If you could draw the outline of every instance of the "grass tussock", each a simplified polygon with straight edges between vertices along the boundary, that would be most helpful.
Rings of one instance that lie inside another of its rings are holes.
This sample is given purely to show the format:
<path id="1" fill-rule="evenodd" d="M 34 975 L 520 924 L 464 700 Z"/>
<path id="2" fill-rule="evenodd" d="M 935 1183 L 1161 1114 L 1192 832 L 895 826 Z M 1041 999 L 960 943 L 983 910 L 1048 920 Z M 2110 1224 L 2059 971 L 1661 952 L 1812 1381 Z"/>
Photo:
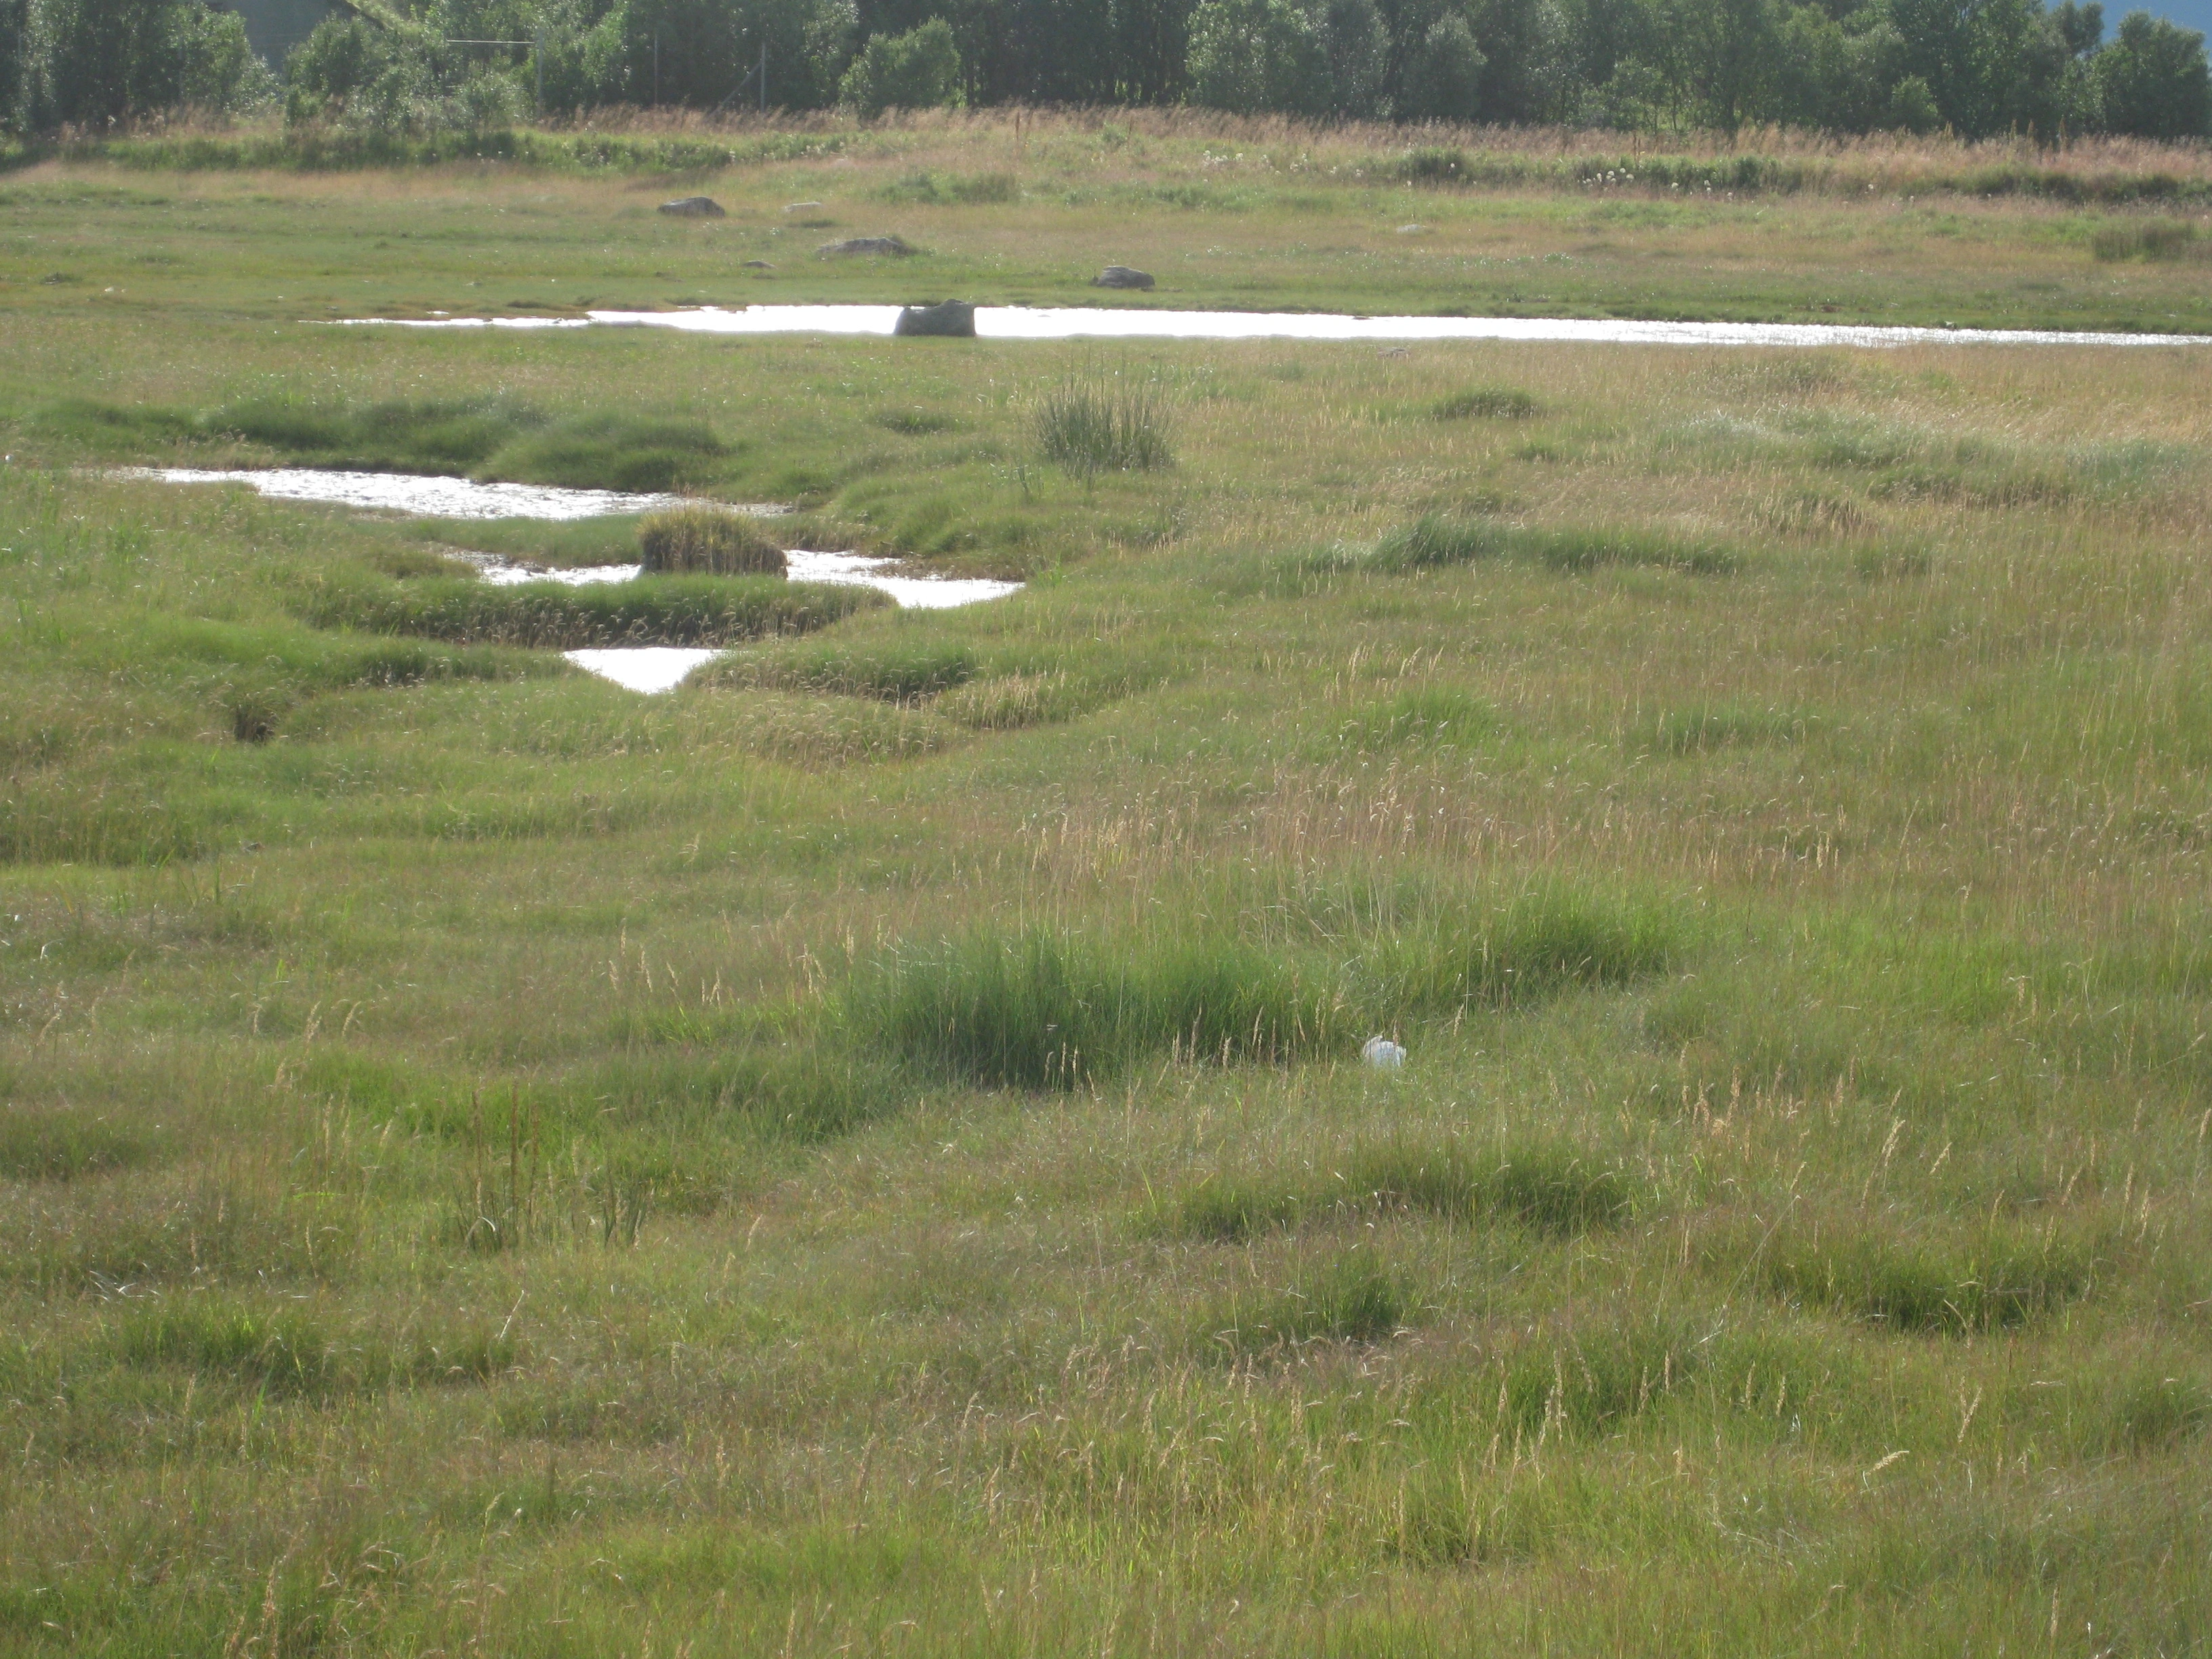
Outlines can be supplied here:
<path id="1" fill-rule="evenodd" d="M 1904 1238 L 1870 1224 L 1841 1219 L 1821 1227 L 1794 1223 L 1758 1249 L 1723 1248 L 1715 1265 L 1746 1272 L 1772 1295 L 1834 1311 L 1849 1319 L 1903 1334 L 1965 1335 L 2024 1326 L 2091 1293 L 2099 1266 L 2095 1249 L 2081 1239 L 2009 1223 L 1996 1223 L 1972 1231 Z"/>
<path id="2" fill-rule="evenodd" d="M 1339 570 L 1395 574 L 1490 562 L 1521 562 L 1561 574 L 1582 574 L 1612 567 L 1645 567 L 1703 575 L 1729 574 L 1742 567 L 1742 554 L 1723 543 L 1689 539 L 1636 527 L 1543 529 L 1514 525 L 1499 520 L 1431 515 L 1389 533 L 1370 549 L 1340 548 L 1323 556 L 1328 566 Z"/>
<path id="3" fill-rule="evenodd" d="M 1534 418 L 1542 412 L 1542 405 L 1534 395 L 1515 386 L 1476 386 L 1443 396 L 1431 406 L 1431 416 L 1440 422 L 1474 419 L 1516 421 Z"/>
<path id="4" fill-rule="evenodd" d="M 333 1333 L 310 1314 L 283 1306 L 269 1307 L 216 1293 L 167 1297 L 124 1322 L 113 1338 L 117 1355 L 125 1364 L 141 1368 L 174 1368 L 258 1395 L 325 1397 L 426 1385 L 483 1383 L 515 1363 L 515 1346 L 489 1328 L 468 1331 L 456 1340 L 394 1344 L 391 1340 Z"/>
<path id="5" fill-rule="evenodd" d="M 1087 481 L 1103 472 L 1159 471 L 1174 466 L 1173 418 L 1164 389 L 1154 382 L 1134 380 L 1118 374 L 1093 372 L 1072 374 L 1041 397 L 1031 415 L 1032 433 L 1041 455 L 1072 477 Z"/>
<path id="6" fill-rule="evenodd" d="M 646 515 L 637 525 L 637 544 L 644 572 L 653 574 L 687 574 L 719 575 L 784 575 L 787 562 L 785 551 L 750 517 L 705 507 L 687 507 Z"/>
<path id="7" fill-rule="evenodd" d="M 968 647 L 951 641 L 894 638 L 882 641 L 811 644 L 767 648 L 716 668 L 713 683 L 794 689 L 872 698 L 896 703 L 915 703 L 967 684 L 978 671 L 974 653 Z"/>
<path id="8" fill-rule="evenodd" d="M 1035 926 L 1005 931 L 984 927 L 933 944 L 897 947 L 856 973 L 844 988 L 840 1018 L 855 1040 L 916 1064 L 995 1085 L 1059 1089 L 1120 1073 L 1144 1058 L 1162 1054 L 1200 1062 L 1280 1064 L 1347 1054 L 1367 1036 L 1412 1019 L 1449 1019 L 1477 1006 L 1510 1010 L 1572 988 L 1613 986 L 1662 969 L 1680 948 L 1678 928 L 1668 911 L 1553 884 L 1489 897 L 1457 892 L 1391 900 L 1386 916 L 1370 895 L 1319 892 L 1242 930 L 1193 922 L 1176 932 L 1089 932 Z"/>
<path id="9" fill-rule="evenodd" d="M 1353 1148 L 1328 1179 L 1276 1183 L 1256 1178 L 1211 1179 L 1157 1208 L 1146 1230 L 1208 1242 L 1243 1243 L 1263 1233 L 1401 1212 L 1431 1216 L 1461 1225 L 1480 1220 L 1504 1221 L 1549 1236 L 1572 1237 L 1625 1224 L 1636 1211 L 1637 1189 L 1623 1171 L 1594 1161 L 1569 1144 L 1534 1139 L 1476 1149 L 1455 1140 L 1428 1146 L 1395 1139 Z"/>
<path id="10" fill-rule="evenodd" d="M 1661 712 L 1646 729 L 1645 740 L 1650 749 L 1660 753 L 1684 755 L 1791 744 L 1804 739 L 1819 718 L 1799 709 L 1724 703 L 1698 705 Z"/>
<path id="11" fill-rule="evenodd" d="M 2185 220 L 2146 220 L 2103 227 L 2092 234 L 2091 248 L 2094 258 L 2100 262 L 2194 260 L 2212 263 L 2212 241 L 2197 223 Z"/>
<path id="12" fill-rule="evenodd" d="M 1403 1280 L 1365 1250 L 1353 1249 L 1305 1264 L 1286 1285 L 1241 1292 L 1206 1322 L 1207 1340 L 1215 1353 L 1231 1359 L 1275 1354 L 1318 1343 L 1374 1344 L 1388 1340 L 1405 1328 L 1414 1315 L 1413 1301 Z"/>
<path id="13" fill-rule="evenodd" d="M 1501 724 L 1494 708 L 1480 699 L 1450 686 L 1425 683 L 1399 690 L 1362 710 L 1346 726 L 1346 736 L 1353 747 L 1369 750 L 1453 747 L 1463 749 L 1497 734 Z"/>
<path id="14" fill-rule="evenodd" d="M 803 634 L 890 602 L 882 593 L 854 586 L 792 583 L 777 577 L 670 576 L 580 586 L 547 582 L 496 586 L 470 580 L 326 586 L 303 601 L 302 614 L 318 627 L 422 636 L 457 642 L 563 649 L 631 645 L 718 646 L 779 635 Z"/>

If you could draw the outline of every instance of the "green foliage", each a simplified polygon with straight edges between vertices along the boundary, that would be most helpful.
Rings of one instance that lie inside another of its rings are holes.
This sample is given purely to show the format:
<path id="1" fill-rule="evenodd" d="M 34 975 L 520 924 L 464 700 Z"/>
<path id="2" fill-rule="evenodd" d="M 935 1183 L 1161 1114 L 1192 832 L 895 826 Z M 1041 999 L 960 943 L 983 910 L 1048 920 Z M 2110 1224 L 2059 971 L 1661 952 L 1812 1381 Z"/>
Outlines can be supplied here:
<path id="1" fill-rule="evenodd" d="M 61 125 L 98 126 L 155 111 L 188 106 L 212 111 L 244 111 L 273 95 L 273 79 L 248 46 L 240 18 L 188 0 L 35 0 L 10 18 L 0 13 L 0 33 L 13 36 L 0 50 L 0 111 L 15 115 L 15 126 L 35 131 Z"/>
<path id="2" fill-rule="evenodd" d="M 1814 717 L 1795 709 L 1723 704 L 1694 706 L 1661 712 L 1648 730 L 1650 747 L 1662 753 L 1686 754 L 1796 742 L 1804 738 Z"/>
<path id="3" fill-rule="evenodd" d="M 2134 10 L 2123 20 L 2116 40 L 2092 60 L 2104 123 L 2110 131 L 2163 140 L 2212 136 L 2212 70 L 2208 69 L 2204 35 L 2142 10 Z"/>
<path id="4" fill-rule="evenodd" d="M 647 574 L 783 574 L 787 562 L 784 550 L 764 534 L 754 520 L 741 514 L 705 507 L 688 507 L 649 514 L 638 524 L 638 544 L 643 569 Z"/>
<path id="5" fill-rule="evenodd" d="M 175 1367 L 259 1395 L 319 1397 L 426 1384 L 480 1385 L 514 1364 L 514 1346 L 486 1330 L 471 1331 L 455 1342 L 421 1341 L 404 1347 L 340 1340 L 306 1313 L 258 1305 L 210 1293 L 170 1298 L 125 1321 L 114 1339 L 118 1358 L 138 1367 Z"/>
<path id="6" fill-rule="evenodd" d="M 1348 731 L 1354 745 L 1369 750 L 1403 747 L 1468 746 L 1496 732 L 1499 724 L 1495 711 L 1486 704 L 1452 687 L 1425 684 L 1401 690 L 1363 710 Z"/>
<path id="7" fill-rule="evenodd" d="M 938 107 L 958 103 L 963 85 L 963 64 L 951 26 L 942 18 L 932 18 L 902 34 L 872 34 L 839 82 L 840 99 L 862 118 L 872 119 L 891 109 Z"/>
<path id="8" fill-rule="evenodd" d="M 1164 470 L 1175 465 L 1173 420 L 1164 392 L 1155 382 L 1133 380 L 1118 374 L 1094 372 L 1072 374 L 1039 399 L 1030 420 L 1040 453 L 1071 477 L 1090 481 L 1102 472 Z"/>
<path id="9" fill-rule="evenodd" d="M 1332 99 L 1324 39 L 1307 13 L 1287 0 L 1203 0 L 1190 15 L 1188 75 L 1192 96 L 1196 102 L 1245 114 L 1272 111 L 1310 115 L 1324 112 Z"/>

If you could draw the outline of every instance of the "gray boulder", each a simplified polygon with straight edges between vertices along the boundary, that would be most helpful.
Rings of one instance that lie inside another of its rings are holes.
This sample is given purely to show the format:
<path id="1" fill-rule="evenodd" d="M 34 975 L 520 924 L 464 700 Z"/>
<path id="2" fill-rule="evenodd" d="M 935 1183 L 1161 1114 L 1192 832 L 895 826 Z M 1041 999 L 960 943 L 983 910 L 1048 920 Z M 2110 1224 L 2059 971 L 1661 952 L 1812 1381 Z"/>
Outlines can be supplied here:
<path id="1" fill-rule="evenodd" d="M 1107 289 L 1149 290 L 1155 287 L 1155 278 L 1150 274 L 1125 265 L 1109 264 L 1092 282 L 1091 285 Z"/>
<path id="2" fill-rule="evenodd" d="M 952 300 L 902 307 L 893 329 L 894 336 L 912 337 L 975 337 L 975 306 L 969 302 Z"/>
<path id="3" fill-rule="evenodd" d="M 823 244 L 817 249 L 818 258 L 872 256 L 907 257 L 917 252 L 897 235 L 884 237 L 855 237 Z"/>
<path id="4" fill-rule="evenodd" d="M 702 218 L 721 218 L 726 216 L 725 210 L 709 197 L 695 196 L 671 201 L 661 204 L 657 210 L 661 214 L 672 216 Z"/>

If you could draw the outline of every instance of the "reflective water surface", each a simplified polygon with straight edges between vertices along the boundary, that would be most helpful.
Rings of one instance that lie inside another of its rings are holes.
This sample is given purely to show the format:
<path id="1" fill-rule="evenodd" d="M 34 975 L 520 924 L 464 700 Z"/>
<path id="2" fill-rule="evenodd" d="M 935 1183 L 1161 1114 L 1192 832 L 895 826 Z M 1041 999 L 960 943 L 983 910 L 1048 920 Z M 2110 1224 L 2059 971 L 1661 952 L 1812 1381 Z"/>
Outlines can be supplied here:
<path id="1" fill-rule="evenodd" d="M 2063 344 L 2108 347 L 2212 344 L 2212 336 L 1826 325 L 1182 311 L 1139 308 L 981 307 L 975 313 L 978 337 L 1037 340 L 1079 338 L 1291 339 L 1385 342 L 1462 340 L 1747 347 Z M 901 307 L 866 305 L 755 305 L 738 309 L 708 307 L 659 312 L 592 311 L 580 318 L 503 317 L 343 319 L 343 325 L 450 329 L 554 329 L 603 326 L 649 327 L 716 335 L 805 333 L 890 336 Z"/>

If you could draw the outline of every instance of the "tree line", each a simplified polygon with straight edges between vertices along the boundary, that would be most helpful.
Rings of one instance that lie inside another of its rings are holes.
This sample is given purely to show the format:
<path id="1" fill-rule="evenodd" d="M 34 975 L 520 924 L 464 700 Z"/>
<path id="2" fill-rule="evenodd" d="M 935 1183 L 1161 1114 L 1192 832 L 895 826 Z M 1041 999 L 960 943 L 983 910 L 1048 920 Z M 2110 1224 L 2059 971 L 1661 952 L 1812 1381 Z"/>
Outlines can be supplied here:
<path id="1" fill-rule="evenodd" d="M 1583 125 L 1644 132 L 1790 125 L 1842 133 L 1947 131 L 1962 137 L 2128 134 L 2168 140 L 2212 136 L 2212 85 L 2203 36 L 2137 10 L 2108 30 L 2100 4 L 2037 0 L 349 0 L 271 71 L 252 53 L 240 18 L 198 0 L 0 0 L 0 118 L 17 132 L 99 125 L 179 106 L 233 111 L 281 101 L 289 121 L 385 128 L 490 124 L 612 106 L 882 109 L 953 104 L 1193 104 L 1243 113 L 1279 112 L 1312 118 Z"/>

